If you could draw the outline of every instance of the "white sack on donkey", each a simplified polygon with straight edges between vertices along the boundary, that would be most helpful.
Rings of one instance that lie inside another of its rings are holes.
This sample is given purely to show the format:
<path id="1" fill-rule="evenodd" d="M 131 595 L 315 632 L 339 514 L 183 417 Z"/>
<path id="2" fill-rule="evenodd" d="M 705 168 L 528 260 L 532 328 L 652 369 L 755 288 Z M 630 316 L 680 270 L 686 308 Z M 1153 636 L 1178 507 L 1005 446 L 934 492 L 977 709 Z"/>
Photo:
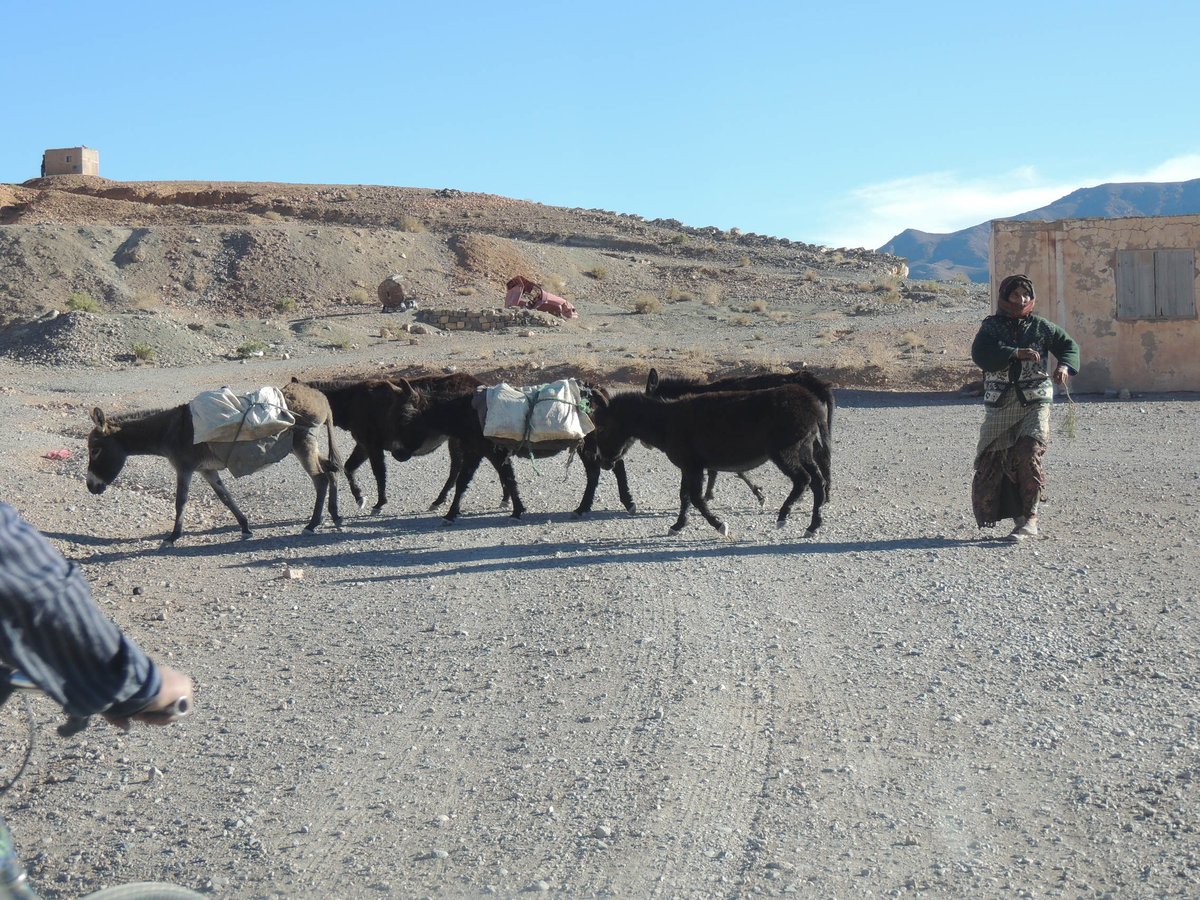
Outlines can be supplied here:
<path id="1" fill-rule="evenodd" d="M 194 431 L 194 443 L 242 441 L 251 441 L 273 436 L 293 426 L 297 421 L 288 408 L 284 397 L 279 388 L 265 386 L 255 391 L 239 396 L 227 387 L 200 393 L 189 403 Z"/>
<path id="2" fill-rule="evenodd" d="M 495 439 L 537 443 L 542 441 L 581 440 L 595 428 L 584 407 L 578 383 L 572 378 L 529 387 L 514 387 L 505 383 L 476 390 L 486 392 L 486 416 L 483 429 L 485 436 Z"/>
<path id="3" fill-rule="evenodd" d="M 200 393 L 188 404 L 193 426 L 195 444 L 207 443 L 235 477 L 243 477 L 281 460 L 293 450 L 292 429 L 297 419 L 289 410 L 283 393 L 275 387 L 265 386 L 255 391 L 239 396 L 228 387 Z"/>

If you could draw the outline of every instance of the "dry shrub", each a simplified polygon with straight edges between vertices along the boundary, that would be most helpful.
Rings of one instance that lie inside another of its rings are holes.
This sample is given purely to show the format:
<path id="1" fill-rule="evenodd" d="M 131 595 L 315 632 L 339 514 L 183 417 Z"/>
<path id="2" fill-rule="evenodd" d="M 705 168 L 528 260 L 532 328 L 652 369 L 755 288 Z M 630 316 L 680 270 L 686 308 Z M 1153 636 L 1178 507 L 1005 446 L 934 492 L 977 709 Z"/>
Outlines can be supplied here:
<path id="1" fill-rule="evenodd" d="M 687 302 L 695 299 L 694 293 L 677 287 L 672 287 L 667 290 L 666 297 L 668 301 L 675 302 Z"/>
<path id="2" fill-rule="evenodd" d="M 355 287 L 348 295 L 349 302 L 356 305 L 365 305 L 370 304 L 376 301 L 366 289 L 361 287 Z"/>
<path id="3" fill-rule="evenodd" d="M 156 351 L 154 347 L 144 342 L 136 342 L 131 348 L 133 356 L 140 362 L 150 362 L 154 360 L 156 356 Z"/>
<path id="4" fill-rule="evenodd" d="M 920 349 L 925 346 L 926 342 L 924 337 L 915 331 L 908 331 L 899 336 L 899 347 L 912 350 Z"/>
<path id="5" fill-rule="evenodd" d="M 709 285 L 705 288 L 703 301 L 704 305 L 711 307 L 715 307 L 719 305 L 721 298 L 721 293 L 719 287 L 715 285 Z"/>
<path id="6" fill-rule="evenodd" d="M 543 286 L 551 292 L 560 295 L 564 295 L 567 289 L 567 282 L 561 275 L 555 274 L 550 274 L 544 279 Z"/>
<path id="7" fill-rule="evenodd" d="M 749 307 L 749 311 L 758 314 L 762 314 L 766 312 L 768 308 L 768 303 L 764 300 L 760 299 L 752 302 Z"/>
<path id="8" fill-rule="evenodd" d="M 661 300 L 657 297 L 648 293 L 639 295 L 635 298 L 633 306 L 635 313 L 644 314 L 658 313 L 662 311 L 663 306 Z"/>
<path id="9" fill-rule="evenodd" d="M 423 223 L 414 216 L 405 214 L 401 216 L 396 222 L 396 226 L 398 230 L 409 233 L 424 233 L 426 229 Z"/>
<path id="10" fill-rule="evenodd" d="M 66 302 L 67 310 L 90 312 L 98 312 L 101 308 L 101 304 L 96 300 L 87 294 L 82 292 L 71 293 Z"/>
<path id="11" fill-rule="evenodd" d="M 748 267 L 751 265 L 751 261 L 750 256 L 745 256 L 740 257 L 737 263 L 737 267 Z"/>
<path id="12" fill-rule="evenodd" d="M 263 219 L 274 222 L 282 221 L 284 217 L 280 212 L 273 210 L 268 210 L 261 214 Z"/>
<path id="13" fill-rule="evenodd" d="M 815 283 L 820 281 L 820 276 L 814 269 L 806 269 L 801 276 L 804 281 L 811 283 Z"/>
<path id="14" fill-rule="evenodd" d="M 729 320 L 729 324 L 736 327 L 744 327 L 754 325 L 754 320 L 748 316 L 743 314 L 735 317 Z"/>
<path id="15" fill-rule="evenodd" d="M 477 289 L 472 286 L 461 286 L 455 289 L 455 293 L 460 296 L 471 296 L 477 294 Z"/>
<path id="16" fill-rule="evenodd" d="M 584 274 L 596 280 L 602 280 L 607 277 L 608 273 L 606 268 L 602 266 L 595 266 L 590 269 L 586 270 Z"/>

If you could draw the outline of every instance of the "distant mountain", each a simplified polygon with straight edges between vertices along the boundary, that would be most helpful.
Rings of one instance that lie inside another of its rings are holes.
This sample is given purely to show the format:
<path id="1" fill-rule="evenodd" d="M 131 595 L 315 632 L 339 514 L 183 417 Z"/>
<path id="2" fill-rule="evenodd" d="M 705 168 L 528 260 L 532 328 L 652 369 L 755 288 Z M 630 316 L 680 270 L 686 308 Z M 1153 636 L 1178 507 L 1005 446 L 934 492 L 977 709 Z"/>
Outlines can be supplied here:
<path id="1" fill-rule="evenodd" d="M 1166 183 L 1113 183 L 1077 190 L 1042 208 L 1005 218 L 1024 220 L 1052 221 L 1069 218 L 1108 218 L 1140 216 L 1200 215 L 1200 178 L 1187 181 Z M 991 220 L 948 234 L 937 234 L 907 229 L 879 248 L 879 252 L 892 254 L 908 259 L 910 278 L 943 280 L 965 273 L 972 281 L 988 281 L 988 249 L 991 227 Z"/>

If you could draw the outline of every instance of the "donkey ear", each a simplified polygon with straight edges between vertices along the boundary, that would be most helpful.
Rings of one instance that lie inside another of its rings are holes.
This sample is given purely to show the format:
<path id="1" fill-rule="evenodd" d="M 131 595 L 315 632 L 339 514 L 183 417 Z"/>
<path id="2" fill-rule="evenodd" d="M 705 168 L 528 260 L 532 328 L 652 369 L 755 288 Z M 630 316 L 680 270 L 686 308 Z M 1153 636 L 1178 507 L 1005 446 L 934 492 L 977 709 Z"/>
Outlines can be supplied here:
<path id="1" fill-rule="evenodd" d="M 404 377 L 400 377 L 393 380 L 389 380 L 385 382 L 390 388 L 395 393 L 402 399 L 411 396 L 414 392 L 410 383 Z"/>
<path id="2" fill-rule="evenodd" d="M 98 407 L 94 407 L 91 413 L 91 418 L 94 424 L 103 432 L 108 432 L 108 421 L 106 416 L 102 410 Z"/>
<path id="3" fill-rule="evenodd" d="M 300 383 L 300 381 L 297 377 L 293 375 L 291 378 L 291 382 L 289 383 Z"/>
<path id="4" fill-rule="evenodd" d="M 652 367 L 648 376 L 645 393 L 650 394 L 655 393 L 659 385 L 660 377 L 656 368 Z"/>

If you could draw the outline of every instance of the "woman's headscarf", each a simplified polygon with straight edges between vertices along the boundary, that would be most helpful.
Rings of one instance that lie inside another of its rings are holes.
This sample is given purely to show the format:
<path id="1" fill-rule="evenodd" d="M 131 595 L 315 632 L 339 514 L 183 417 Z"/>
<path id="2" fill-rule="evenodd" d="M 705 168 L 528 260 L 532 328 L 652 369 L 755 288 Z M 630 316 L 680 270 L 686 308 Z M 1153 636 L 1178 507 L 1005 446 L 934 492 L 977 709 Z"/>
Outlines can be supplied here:
<path id="1" fill-rule="evenodd" d="M 1003 301 L 1007 301 L 1010 294 L 1017 288 L 1024 288 L 1032 299 L 1036 299 L 1033 283 L 1027 275 L 1023 274 L 1014 274 L 1003 279 L 999 286 L 998 293 L 999 300 Z"/>

